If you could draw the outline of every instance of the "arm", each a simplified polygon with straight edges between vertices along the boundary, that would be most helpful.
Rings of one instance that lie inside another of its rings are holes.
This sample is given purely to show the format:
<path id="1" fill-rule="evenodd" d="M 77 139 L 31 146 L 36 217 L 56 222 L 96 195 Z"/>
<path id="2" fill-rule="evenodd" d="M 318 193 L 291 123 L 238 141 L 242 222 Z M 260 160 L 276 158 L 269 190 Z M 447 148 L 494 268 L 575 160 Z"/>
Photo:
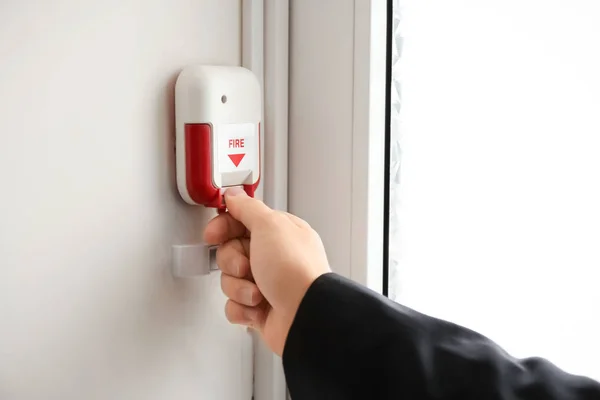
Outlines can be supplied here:
<path id="1" fill-rule="evenodd" d="M 423 315 L 393 302 L 331 272 L 323 244 L 319 236 L 306 222 L 295 216 L 270 209 L 263 203 L 247 196 L 241 188 L 230 188 L 225 194 L 228 211 L 212 220 L 204 232 L 206 243 L 218 246 L 217 263 L 222 272 L 221 287 L 228 299 L 224 313 L 230 322 L 252 327 L 275 353 L 282 356 L 289 388 L 294 400 L 344 399 L 473 400 L 600 400 L 600 385 L 588 379 L 567 374 L 546 361 L 539 359 L 518 360 L 511 357 L 487 338 L 459 326 Z"/>
<path id="2" fill-rule="evenodd" d="M 600 385 L 589 379 L 568 374 L 543 359 L 515 359 L 482 335 L 450 323 L 426 316 L 404 307 L 335 274 L 324 274 L 312 284 L 302 301 L 288 335 L 283 354 L 283 362 L 288 384 L 293 400 L 344 399 L 403 399 L 426 400 L 432 399 L 491 400 L 600 400 Z"/>

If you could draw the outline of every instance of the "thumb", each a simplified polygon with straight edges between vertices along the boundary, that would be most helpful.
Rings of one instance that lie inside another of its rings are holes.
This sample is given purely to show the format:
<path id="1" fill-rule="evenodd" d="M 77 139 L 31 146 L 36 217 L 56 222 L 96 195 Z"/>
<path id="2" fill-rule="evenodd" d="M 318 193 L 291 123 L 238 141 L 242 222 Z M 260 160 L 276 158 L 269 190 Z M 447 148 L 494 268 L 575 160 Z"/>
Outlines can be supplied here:
<path id="1" fill-rule="evenodd" d="M 239 187 L 233 187 L 225 190 L 225 202 L 229 212 L 232 217 L 240 222 L 251 232 L 253 228 L 260 220 L 265 218 L 272 210 L 262 202 L 247 195 L 243 189 Z"/>

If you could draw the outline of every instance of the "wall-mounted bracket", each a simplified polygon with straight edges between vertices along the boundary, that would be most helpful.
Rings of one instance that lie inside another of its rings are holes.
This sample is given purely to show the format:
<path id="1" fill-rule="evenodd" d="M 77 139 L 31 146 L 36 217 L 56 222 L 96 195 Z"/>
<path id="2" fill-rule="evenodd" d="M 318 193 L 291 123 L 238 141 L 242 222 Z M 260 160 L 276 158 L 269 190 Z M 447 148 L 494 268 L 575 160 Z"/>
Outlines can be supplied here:
<path id="1" fill-rule="evenodd" d="M 205 244 L 193 244 L 189 245 L 172 245 L 172 271 L 174 276 L 180 278 L 186 278 L 209 275 L 211 271 L 219 270 L 216 261 L 216 251 L 219 246 L 209 246 Z"/>

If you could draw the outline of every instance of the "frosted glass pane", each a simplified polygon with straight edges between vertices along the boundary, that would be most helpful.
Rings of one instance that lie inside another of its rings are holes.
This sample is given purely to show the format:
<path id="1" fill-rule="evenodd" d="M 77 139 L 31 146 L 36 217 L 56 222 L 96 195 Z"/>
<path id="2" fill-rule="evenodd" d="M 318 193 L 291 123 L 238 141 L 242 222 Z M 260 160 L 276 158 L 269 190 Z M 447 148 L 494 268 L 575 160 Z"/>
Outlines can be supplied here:
<path id="1" fill-rule="evenodd" d="M 517 357 L 544 356 L 568 371 L 600 378 L 600 130 L 600 2 L 593 0 L 462 0 L 396 0 L 392 119 L 392 174 L 391 178 L 390 297 L 425 313 L 462 324 L 487 335 Z"/>

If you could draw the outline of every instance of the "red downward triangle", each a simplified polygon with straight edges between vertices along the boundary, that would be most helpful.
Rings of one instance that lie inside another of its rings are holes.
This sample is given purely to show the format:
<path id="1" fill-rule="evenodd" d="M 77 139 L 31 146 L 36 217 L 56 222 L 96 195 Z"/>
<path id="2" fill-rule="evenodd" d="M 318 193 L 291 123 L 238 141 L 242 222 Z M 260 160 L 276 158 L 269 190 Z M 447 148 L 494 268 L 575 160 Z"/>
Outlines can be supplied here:
<path id="1" fill-rule="evenodd" d="M 228 155 L 229 157 L 236 167 L 238 167 L 245 155 L 245 153 L 241 154 L 230 154 Z"/>

